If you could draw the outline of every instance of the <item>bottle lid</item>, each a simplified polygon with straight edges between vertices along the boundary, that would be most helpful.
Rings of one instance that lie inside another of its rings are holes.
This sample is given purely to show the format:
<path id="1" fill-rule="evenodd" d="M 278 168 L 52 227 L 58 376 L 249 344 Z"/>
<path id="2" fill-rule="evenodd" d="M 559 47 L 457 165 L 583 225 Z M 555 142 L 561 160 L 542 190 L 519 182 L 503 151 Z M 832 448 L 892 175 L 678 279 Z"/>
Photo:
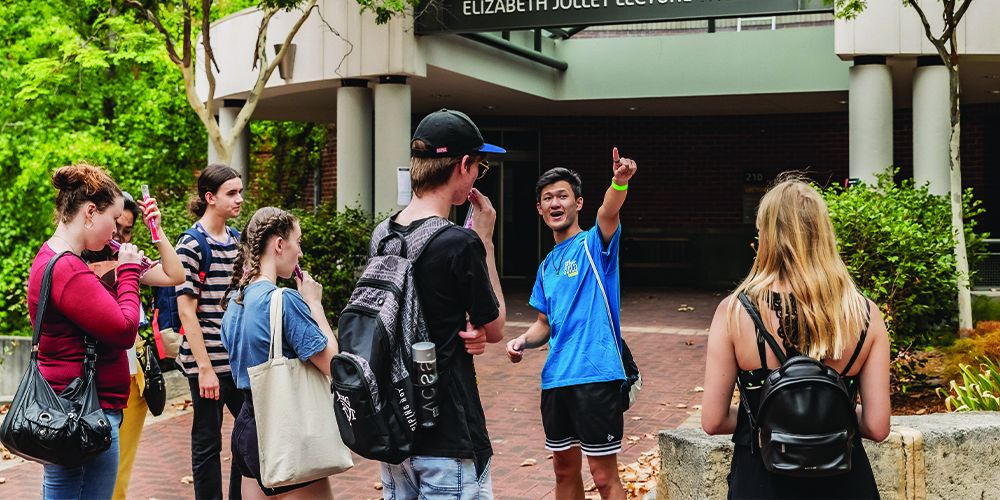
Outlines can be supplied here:
<path id="1" fill-rule="evenodd" d="M 436 357 L 435 344 L 431 342 L 419 342 L 412 345 L 413 362 L 436 362 Z"/>

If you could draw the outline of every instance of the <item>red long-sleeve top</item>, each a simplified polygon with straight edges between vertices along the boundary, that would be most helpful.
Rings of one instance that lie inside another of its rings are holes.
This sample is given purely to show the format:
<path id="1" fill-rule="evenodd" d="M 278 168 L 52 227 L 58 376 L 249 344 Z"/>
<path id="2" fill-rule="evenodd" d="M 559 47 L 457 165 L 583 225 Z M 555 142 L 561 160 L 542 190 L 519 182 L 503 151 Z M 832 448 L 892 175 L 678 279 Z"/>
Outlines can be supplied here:
<path id="1" fill-rule="evenodd" d="M 41 374 L 58 394 L 75 378 L 81 375 L 85 353 L 84 334 L 88 335 L 97 341 L 96 383 L 100 405 L 103 409 L 115 410 L 126 407 L 129 393 L 130 375 L 126 352 L 135 342 L 139 320 L 139 264 L 125 264 L 118 267 L 117 285 L 113 288 L 100 279 L 79 256 L 66 255 L 57 262 L 53 274 L 51 293 L 41 330 L 38 357 Z M 41 247 L 32 264 L 28 282 L 28 304 L 31 321 L 35 322 L 40 291 L 45 267 L 55 253 L 46 243 Z"/>

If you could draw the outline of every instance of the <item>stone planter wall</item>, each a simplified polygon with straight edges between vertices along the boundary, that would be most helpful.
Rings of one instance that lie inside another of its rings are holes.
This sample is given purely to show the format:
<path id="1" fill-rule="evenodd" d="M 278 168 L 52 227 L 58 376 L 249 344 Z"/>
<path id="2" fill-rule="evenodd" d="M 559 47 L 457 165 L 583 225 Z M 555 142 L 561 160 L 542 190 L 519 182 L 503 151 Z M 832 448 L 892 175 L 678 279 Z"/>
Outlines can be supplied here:
<path id="1" fill-rule="evenodd" d="M 883 443 L 864 442 L 882 498 L 888 500 L 1000 498 L 1000 412 L 966 412 L 892 418 L 892 433 Z M 660 432 L 661 469 L 657 493 L 658 499 L 726 499 L 727 481 L 733 447 L 729 436 L 708 436 L 700 428 L 685 428 Z"/>

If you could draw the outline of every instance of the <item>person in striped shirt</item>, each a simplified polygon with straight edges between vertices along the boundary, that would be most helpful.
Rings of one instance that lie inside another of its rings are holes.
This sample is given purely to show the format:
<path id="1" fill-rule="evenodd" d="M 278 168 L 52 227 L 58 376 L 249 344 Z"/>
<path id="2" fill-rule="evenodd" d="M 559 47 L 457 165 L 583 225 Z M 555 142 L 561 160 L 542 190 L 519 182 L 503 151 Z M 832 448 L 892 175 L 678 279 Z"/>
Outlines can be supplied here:
<path id="1" fill-rule="evenodd" d="M 184 334 L 176 361 L 188 378 L 194 413 L 191 435 L 192 463 L 195 499 L 222 499 L 221 459 L 223 405 L 235 419 L 244 401 L 232 377 L 228 354 L 221 340 L 220 330 L 224 312 L 222 300 L 231 280 L 233 265 L 238 253 L 238 232 L 227 226 L 226 221 L 239 216 L 242 202 L 243 182 L 236 171 L 225 165 L 209 165 L 199 177 L 197 194 L 192 197 L 188 209 L 200 218 L 192 227 L 203 234 L 212 252 L 209 269 L 200 269 L 202 260 L 201 249 L 196 239 L 185 233 L 177 243 L 177 253 L 185 270 L 185 281 L 176 287 L 178 310 Z M 231 470 L 228 498 L 240 499 L 241 476 L 234 466 Z"/>

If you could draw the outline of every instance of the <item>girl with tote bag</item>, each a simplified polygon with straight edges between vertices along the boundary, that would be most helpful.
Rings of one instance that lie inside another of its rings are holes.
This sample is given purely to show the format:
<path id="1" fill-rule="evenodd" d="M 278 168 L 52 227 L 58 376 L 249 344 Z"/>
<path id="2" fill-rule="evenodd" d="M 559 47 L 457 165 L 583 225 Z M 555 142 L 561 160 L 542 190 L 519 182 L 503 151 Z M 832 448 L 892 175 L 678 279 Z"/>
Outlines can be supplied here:
<path id="1" fill-rule="evenodd" d="M 306 273 L 296 280 L 299 291 L 277 288 L 276 279 L 292 277 L 301 255 L 301 227 L 292 214 L 274 207 L 264 207 L 254 214 L 243 232 L 234 269 L 245 271 L 234 273 L 222 325 L 222 340 L 228 352 L 237 388 L 244 392 L 245 403 L 234 425 L 232 439 L 233 459 L 243 477 L 242 492 L 244 499 L 279 495 L 283 498 L 333 498 L 326 476 L 346 470 L 352 466 L 350 453 L 341 440 L 333 410 L 328 380 L 330 359 L 338 352 L 338 344 L 321 305 L 322 287 Z"/>

